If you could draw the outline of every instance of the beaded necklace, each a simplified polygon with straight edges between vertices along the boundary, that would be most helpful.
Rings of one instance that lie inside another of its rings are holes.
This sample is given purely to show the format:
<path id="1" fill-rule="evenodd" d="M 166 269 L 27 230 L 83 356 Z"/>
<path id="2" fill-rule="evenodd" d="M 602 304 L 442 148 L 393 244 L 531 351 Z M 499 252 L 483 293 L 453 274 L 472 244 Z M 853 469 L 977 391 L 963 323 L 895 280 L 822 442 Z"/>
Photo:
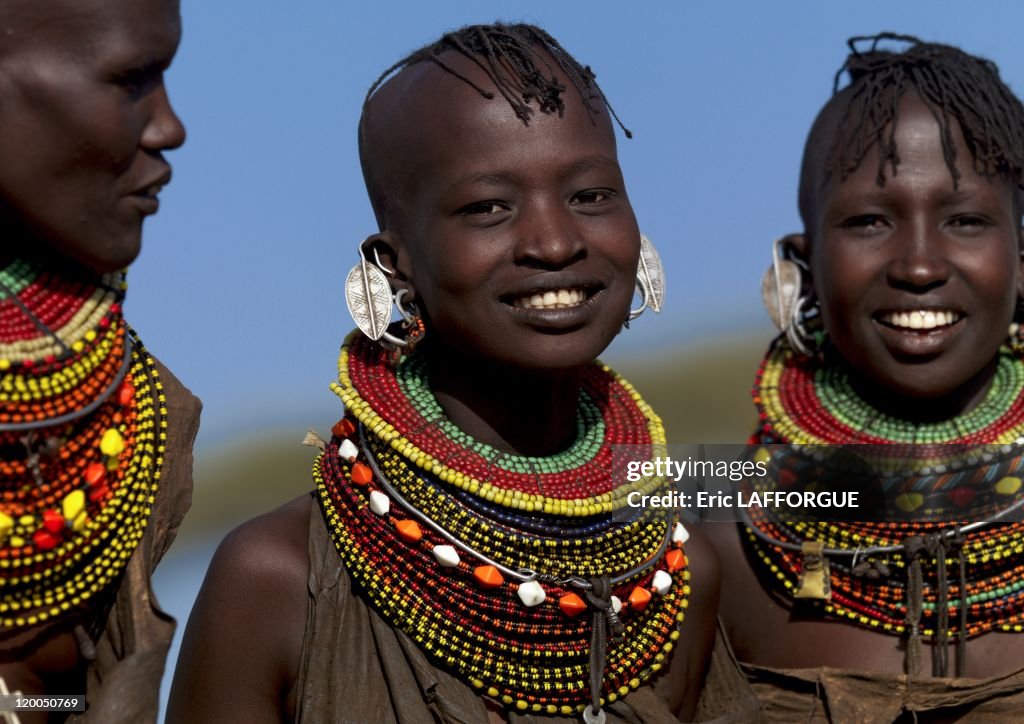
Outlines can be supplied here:
<path id="1" fill-rule="evenodd" d="M 660 670 L 678 638 L 690 592 L 688 564 L 683 546 L 688 534 L 679 522 L 643 511 L 622 521 L 610 514 L 623 506 L 629 490 L 658 491 L 666 485 L 661 478 L 620 485 L 612 479 L 613 444 L 639 446 L 649 455 L 665 443 L 660 421 L 628 383 L 595 363 L 584 375 L 577 441 L 562 455 L 536 459 L 502 453 L 463 435 L 447 420 L 430 391 L 427 361 L 414 352 L 393 366 L 385 349 L 354 334 L 341 349 L 338 384 L 331 386 L 344 402 L 348 414 L 332 428 L 332 438 L 312 471 L 328 530 L 349 572 L 384 618 L 414 639 L 432 658 L 483 694 L 517 711 L 567 715 L 582 711 L 600 694 L 597 707 L 626 695 Z M 597 627 L 614 639 L 595 659 Z M 578 535 L 554 532 L 563 521 L 575 525 Z M 604 673 L 593 682 L 593 669 Z"/>
<path id="2" fill-rule="evenodd" d="M 79 608 L 109 587 L 122 572 L 144 532 L 158 484 L 166 434 L 166 405 L 154 362 L 122 318 L 121 309 L 125 287 L 122 273 L 78 279 L 47 271 L 36 264 L 17 259 L 0 270 L 0 635 L 26 630 Z"/>
<path id="3" fill-rule="evenodd" d="M 1024 632 L 1024 523 L 966 525 L 955 522 L 970 518 L 996 519 L 1021 507 L 1024 472 L 1024 364 L 1007 349 L 1001 350 L 996 375 L 983 402 L 964 415 L 940 423 L 918 424 L 886 416 L 857 397 L 842 370 L 824 367 L 793 353 L 782 338 L 773 344 L 759 370 L 753 394 L 761 422 L 750 442 L 764 446 L 755 454 L 774 461 L 768 486 L 794 489 L 820 482 L 821 470 L 815 471 L 811 450 L 862 442 L 879 446 L 873 460 L 881 471 L 874 502 L 898 518 L 881 522 L 826 521 L 777 515 L 771 508 L 751 508 L 745 535 L 758 560 L 787 592 L 800 598 L 801 576 L 808 570 L 807 543 L 822 544 L 827 562 L 828 585 L 820 603 L 825 613 L 860 626 L 896 635 L 929 636 L 940 645 L 993 631 Z M 937 515 L 952 523 L 928 520 Z"/>

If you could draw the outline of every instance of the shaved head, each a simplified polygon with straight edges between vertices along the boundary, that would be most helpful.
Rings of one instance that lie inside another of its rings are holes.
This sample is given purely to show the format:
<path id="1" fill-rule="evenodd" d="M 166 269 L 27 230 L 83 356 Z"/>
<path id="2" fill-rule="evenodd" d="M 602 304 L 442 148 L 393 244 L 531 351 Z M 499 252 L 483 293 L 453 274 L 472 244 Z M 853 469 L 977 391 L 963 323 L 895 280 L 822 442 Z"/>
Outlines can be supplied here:
<path id="1" fill-rule="evenodd" d="M 469 91 L 481 97 L 507 103 L 524 125 L 529 125 L 536 113 L 561 115 L 565 110 L 564 93 L 576 91 L 593 123 L 607 111 L 628 137 L 632 137 L 607 103 L 589 67 L 583 66 L 545 31 L 533 25 L 473 25 L 448 33 L 433 43 L 420 48 L 387 69 L 369 89 L 359 124 L 359 153 L 368 193 L 381 231 L 400 223 L 415 174 L 411 160 L 423 153 L 423 137 L 419 130 L 427 115 L 443 113 L 451 95 Z"/>

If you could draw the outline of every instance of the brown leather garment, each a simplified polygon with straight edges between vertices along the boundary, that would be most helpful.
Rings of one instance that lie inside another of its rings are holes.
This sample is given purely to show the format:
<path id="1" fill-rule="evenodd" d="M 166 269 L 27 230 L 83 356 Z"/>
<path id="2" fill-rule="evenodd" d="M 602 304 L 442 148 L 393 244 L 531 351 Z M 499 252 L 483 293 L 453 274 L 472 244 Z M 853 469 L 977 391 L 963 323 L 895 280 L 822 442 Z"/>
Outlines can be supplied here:
<path id="1" fill-rule="evenodd" d="M 309 546 L 308 608 L 297 687 L 296 723 L 307 724 L 329 721 L 338 724 L 483 724 L 488 718 L 485 702 L 467 685 L 446 672 L 433 666 L 415 643 L 387 623 L 354 592 L 317 505 L 313 504 L 310 511 Z M 719 628 L 707 680 L 698 709 L 698 721 L 724 723 L 758 722 L 758 705 Z M 678 724 L 659 679 L 605 709 L 608 724 Z M 580 719 L 509 713 L 507 718 L 515 724 L 579 723 Z"/>
<path id="2" fill-rule="evenodd" d="M 160 685 L 167 655 L 175 627 L 175 620 L 160 608 L 151 588 L 152 572 L 175 538 L 181 522 L 191 503 L 193 458 L 192 448 L 199 425 L 200 401 L 158 362 L 157 369 L 166 395 L 168 414 L 168 437 L 159 487 L 148 526 L 124 573 L 102 632 L 96 643 L 97 657 L 88 668 L 86 697 L 89 711 L 72 717 L 67 721 L 94 724 L 142 724 L 157 720 Z"/>
<path id="3" fill-rule="evenodd" d="M 1024 709 L 1024 670 L 985 679 L 911 678 L 905 675 L 888 674 L 827 668 L 807 669 L 775 669 L 742 664 L 764 708 L 764 722 L 777 723 L 806 722 L 810 724 L 890 724 L 895 722 L 979 724 L 1000 724 L 1020 720 Z"/>

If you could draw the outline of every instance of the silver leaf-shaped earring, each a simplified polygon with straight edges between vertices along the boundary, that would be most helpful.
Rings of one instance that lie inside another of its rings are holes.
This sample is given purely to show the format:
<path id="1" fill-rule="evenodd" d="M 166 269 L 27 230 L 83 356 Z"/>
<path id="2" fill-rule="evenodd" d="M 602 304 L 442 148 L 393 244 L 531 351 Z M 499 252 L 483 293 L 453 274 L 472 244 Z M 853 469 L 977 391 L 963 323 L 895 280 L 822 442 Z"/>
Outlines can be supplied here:
<path id="1" fill-rule="evenodd" d="M 423 326 L 419 316 L 407 308 L 411 304 L 403 303 L 408 290 L 402 289 L 393 294 L 387 275 L 395 273 L 383 265 L 375 248 L 374 252 L 375 264 L 366 259 L 365 247 L 367 239 L 359 245 L 360 262 L 350 270 L 345 283 L 345 299 L 350 314 L 360 331 L 374 341 L 380 340 L 393 347 L 406 347 L 423 336 Z M 403 326 L 411 332 L 408 339 L 398 338 L 387 331 L 391 322 L 393 305 L 397 306 L 404 321 Z"/>
<path id="2" fill-rule="evenodd" d="M 772 264 L 763 274 L 761 286 L 762 302 L 774 326 L 786 335 L 791 347 L 805 356 L 812 356 L 816 344 L 815 340 L 805 326 L 805 319 L 814 308 L 814 303 L 809 296 L 802 294 L 804 284 L 801 263 L 788 257 L 787 236 L 774 241 L 772 248 Z"/>
<path id="3" fill-rule="evenodd" d="M 645 309 L 649 308 L 656 313 L 660 313 L 663 305 L 666 284 L 664 270 L 659 254 L 651 241 L 645 236 L 641 234 L 641 246 L 636 278 L 636 289 L 641 298 L 641 305 L 635 309 L 631 309 L 627 318 L 627 322 L 635 319 L 641 315 Z"/>

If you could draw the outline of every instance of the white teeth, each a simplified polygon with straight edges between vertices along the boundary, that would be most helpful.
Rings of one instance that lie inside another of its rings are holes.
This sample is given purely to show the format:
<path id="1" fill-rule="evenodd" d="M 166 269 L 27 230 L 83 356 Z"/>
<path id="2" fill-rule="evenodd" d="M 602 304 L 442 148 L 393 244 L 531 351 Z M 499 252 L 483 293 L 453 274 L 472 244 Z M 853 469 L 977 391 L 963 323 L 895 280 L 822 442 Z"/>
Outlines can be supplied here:
<path id="1" fill-rule="evenodd" d="M 513 306 L 518 308 L 535 309 L 553 309 L 577 306 L 586 300 L 586 293 L 579 289 L 559 289 L 517 298 L 513 302 Z"/>
<path id="2" fill-rule="evenodd" d="M 950 325 L 958 321 L 960 317 L 958 313 L 947 310 L 917 310 L 910 312 L 896 312 L 888 313 L 882 316 L 882 321 L 891 326 L 902 328 L 918 330 L 929 330 Z"/>

